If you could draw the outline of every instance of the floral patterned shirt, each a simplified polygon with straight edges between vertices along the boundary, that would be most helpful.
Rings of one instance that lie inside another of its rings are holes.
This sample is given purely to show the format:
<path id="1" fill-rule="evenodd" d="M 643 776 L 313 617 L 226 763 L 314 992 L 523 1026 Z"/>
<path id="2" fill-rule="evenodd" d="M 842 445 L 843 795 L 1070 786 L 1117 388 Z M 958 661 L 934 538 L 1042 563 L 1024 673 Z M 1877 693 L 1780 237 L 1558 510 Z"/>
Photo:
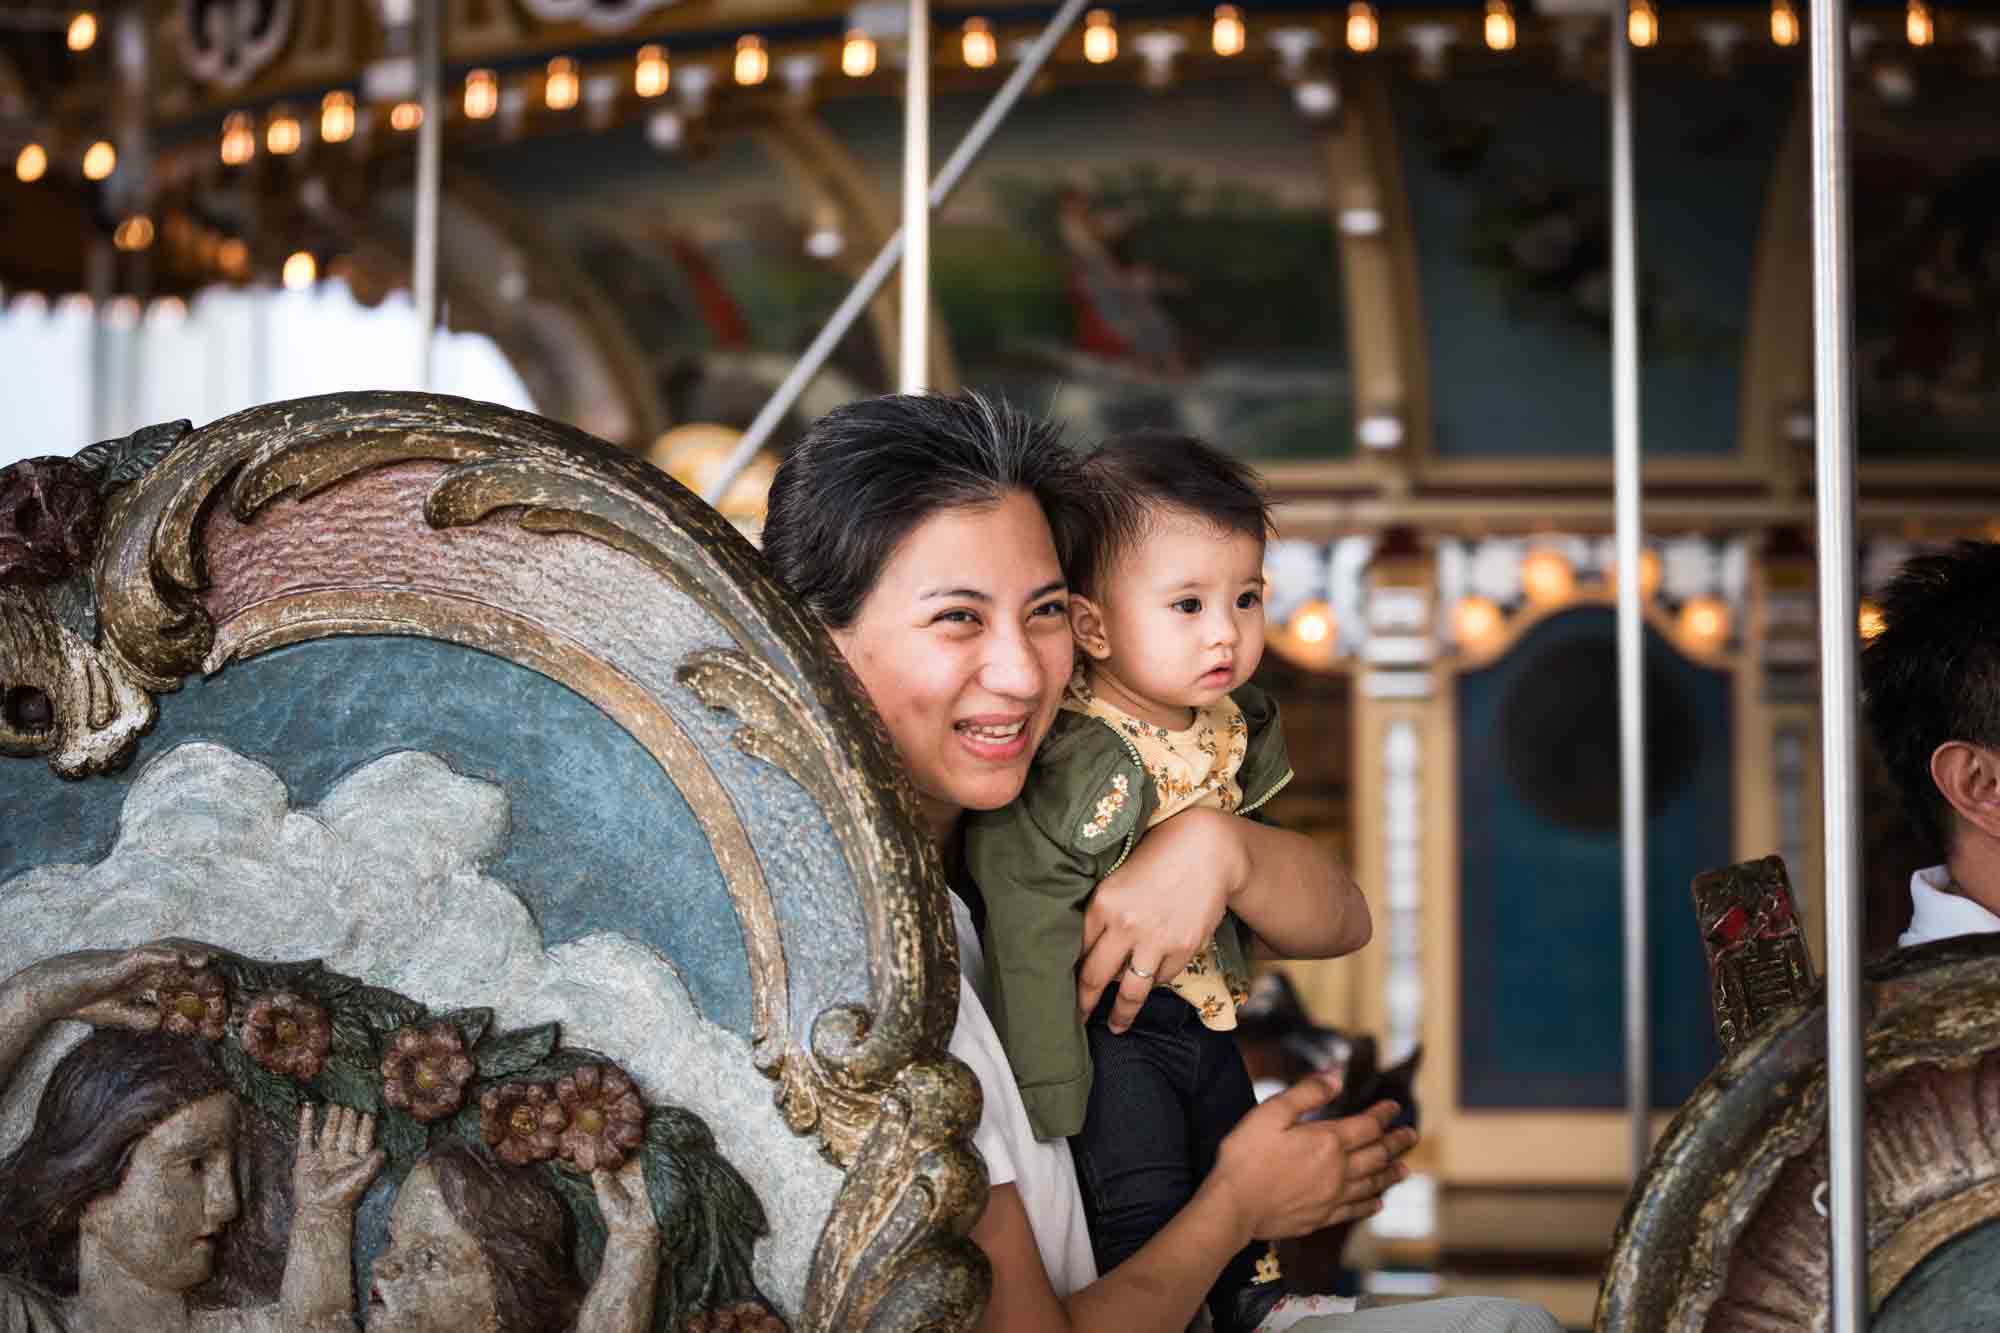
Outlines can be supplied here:
<path id="1" fill-rule="evenodd" d="M 1146 827 L 1154 827 L 1173 815 L 1190 808 L 1208 807 L 1230 814 L 1242 804 L 1243 793 L 1237 779 L 1248 746 L 1248 727 L 1242 710 L 1229 696 L 1196 711 L 1190 727 L 1177 731 L 1148 724 L 1094 694 L 1080 671 L 1071 682 L 1062 707 L 1109 723 L 1137 753 L 1156 790 L 1159 806 Z M 1211 939 L 1177 976 L 1155 982 L 1171 988 L 1196 1009 L 1205 1027 L 1225 1032 L 1237 1027 L 1236 1008 L 1249 996 L 1248 978 L 1223 969 L 1215 941 Z"/>

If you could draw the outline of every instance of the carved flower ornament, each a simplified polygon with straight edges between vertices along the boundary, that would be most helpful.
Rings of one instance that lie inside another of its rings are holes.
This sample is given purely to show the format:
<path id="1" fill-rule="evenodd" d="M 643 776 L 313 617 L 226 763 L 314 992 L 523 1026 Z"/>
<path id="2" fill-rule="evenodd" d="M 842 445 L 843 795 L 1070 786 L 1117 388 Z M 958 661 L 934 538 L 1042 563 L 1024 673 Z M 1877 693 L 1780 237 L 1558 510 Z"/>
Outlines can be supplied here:
<path id="1" fill-rule="evenodd" d="M 280 991 L 261 997 L 252 1005 L 244 1021 L 241 1039 L 245 1052 L 266 1069 L 301 1083 L 310 1081 L 320 1073 L 331 1045 L 331 1024 L 326 1009 L 291 992 Z"/>
<path id="2" fill-rule="evenodd" d="M 486 1089 L 480 1100 L 480 1131 L 483 1139 L 501 1161 L 511 1166 L 524 1166 L 552 1159 L 561 1148 L 563 1132 L 569 1128 L 569 1115 L 549 1083 L 516 1083 Z"/>
<path id="3" fill-rule="evenodd" d="M 381 1063 L 383 1101 L 392 1109 L 403 1111 L 419 1122 L 431 1123 L 456 1113 L 463 1104 L 465 1089 L 476 1069 L 466 1052 L 459 1029 L 447 1021 L 399 1029 Z"/>
<path id="4" fill-rule="evenodd" d="M 161 1017 L 161 1030 L 168 1035 L 186 1037 L 197 1035 L 211 1041 L 220 1041 L 226 1033 L 229 1011 L 226 986 L 221 974 L 207 968 L 195 969 L 175 968 L 162 973 L 154 986 Z"/>
<path id="5" fill-rule="evenodd" d="M 685 1333 L 786 1333 L 786 1325 L 778 1315 L 759 1302 L 742 1301 L 690 1316 L 685 1322 Z"/>
<path id="6" fill-rule="evenodd" d="M 92 474 L 68 459 L 37 458 L 0 470 L 0 586 L 39 587 L 66 579 L 90 562 L 99 531 L 101 504 L 97 483 Z"/>
<path id="7" fill-rule="evenodd" d="M 587 1174 L 599 1169 L 615 1170 L 644 1142 L 645 1110 L 632 1079 L 613 1066 L 588 1063 L 556 1083 L 556 1095 L 569 1120 L 560 1140 L 563 1158 Z"/>

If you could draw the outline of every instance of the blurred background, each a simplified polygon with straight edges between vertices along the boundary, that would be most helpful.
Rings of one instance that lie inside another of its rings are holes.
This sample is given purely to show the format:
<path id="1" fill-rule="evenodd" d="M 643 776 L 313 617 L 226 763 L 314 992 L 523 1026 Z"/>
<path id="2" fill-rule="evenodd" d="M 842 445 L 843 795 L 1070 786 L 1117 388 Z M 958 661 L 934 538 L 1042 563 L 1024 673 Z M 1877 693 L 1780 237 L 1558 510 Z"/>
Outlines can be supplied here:
<path id="1" fill-rule="evenodd" d="M 1376 1291 L 1525 1294 L 1581 1328 L 1630 1173 L 1623 1119 L 1613 626 L 1606 32 L 1622 18 L 1634 51 L 1645 493 L 1654 1093 L 1663 1124 L 1717 1057 L 1688 882 L 1699 871 L 1774 851 L 1785 857 L 1820 948 L 1808 191 L 1802 11 L 1793 4 L 1369 3 L 1135 4 L 1090 11 L 935 221 L 930 385 L 981 389 L 1066 421 L 1080 440 L 1143 425 L 1196 432 L 1258 464 L 1280 498 L 1265 682 L 1282 697 L 1299 778 L 1273 810 L 1351 862 L 1376 908 L 1376 942 L 1354 959 L 1287 968 L 1305 1023 L 1374 1038 L 1384 1065 L 1423 1047 L 1421 1173 L 1344 1255 Z M 254 403 L 340 389 L 418 387 L 420 340 L 434 339 L 432 389 L 535 409 L 644 455 L 699 488 L 896 225 L 905 9 L 801 0 L 446 0 L 440 329 L 421 329 L 411 301 L 416 0 L 162 0 L 113 6 L 0 5 L 0 462 L 76 448 L 163 419 L 208 421 Z M 2000 9 L 1861 4 L 1850 27 L 1861 582 L 1865 594 L 1923 545 L 1996 530 L 2000 501 Z M 941 162 L 1050 13 L 1046 6 L 936 11 L 934 152 Z M 723 508 L 754 533 L 770 471 L 803 424 L 835 404 L 893 388 L 898 329 L 893 286 L 844 340 Z M 1864 838 L 1871 942 L 1893 943 L 1919 855 L 1870 756 Z"/>

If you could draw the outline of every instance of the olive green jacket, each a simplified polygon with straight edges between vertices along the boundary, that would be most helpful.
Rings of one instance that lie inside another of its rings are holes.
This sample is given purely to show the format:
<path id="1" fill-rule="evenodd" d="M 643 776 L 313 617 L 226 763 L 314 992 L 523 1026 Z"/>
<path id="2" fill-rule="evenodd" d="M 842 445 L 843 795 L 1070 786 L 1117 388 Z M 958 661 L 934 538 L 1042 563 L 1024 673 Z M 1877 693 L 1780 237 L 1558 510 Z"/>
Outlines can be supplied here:
<path id="1" fill-rule="evenodd" d="M 1002 810 L 973 814 L 966 827 L 966 867 L 986 904 L 984 942 L 992 999 L 992 1019 L 1007 1053 L 1035 1132 L 1043 1140 L 1074 1135 L 1083 1125 L 1093 1070 L 1075 993 L 1085 908 L 1097 885 L 1130 855 L 1159 805 L 1156 790 L 1136 751 L 1109 722 L 1067 710 L 1061 711 L 1034 760 L 1022 796 Z M 1292 778 L 1274 699 L 1248 685 L 1232 693 L 1249 729 L 1246 752 L 1236 777 L 1244 796 L 1238 814 L 1252 815 Z M 1223 969 L 1246 977 L 1250 931 L 1230 913 L 1215 933 Z"/>

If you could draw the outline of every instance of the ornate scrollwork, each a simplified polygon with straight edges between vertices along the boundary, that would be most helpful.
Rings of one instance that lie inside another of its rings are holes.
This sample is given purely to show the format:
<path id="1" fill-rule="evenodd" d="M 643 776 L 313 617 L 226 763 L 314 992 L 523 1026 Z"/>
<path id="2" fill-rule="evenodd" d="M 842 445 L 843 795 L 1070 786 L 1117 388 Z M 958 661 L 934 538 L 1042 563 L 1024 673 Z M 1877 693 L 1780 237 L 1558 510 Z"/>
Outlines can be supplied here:
<path id="1" fill-rule="evenodd" d="M 270 65 L 284 49 L 292 34 L 296 11 L 295 0 L 180 0 L 178 17 L 183 60 L 188 71 L 201 82 L 228 88 L 239 88 Z"/>
<path id="2" fill-rule="evenodd" d="M 580 22 L 595 30 L 611 32 L 620 31 L 630 27 L 646 14 L 673 4 L 677 0 L 521 0 L 522 6 L 535 18 L 548 23 L 565 23 Z"/>

